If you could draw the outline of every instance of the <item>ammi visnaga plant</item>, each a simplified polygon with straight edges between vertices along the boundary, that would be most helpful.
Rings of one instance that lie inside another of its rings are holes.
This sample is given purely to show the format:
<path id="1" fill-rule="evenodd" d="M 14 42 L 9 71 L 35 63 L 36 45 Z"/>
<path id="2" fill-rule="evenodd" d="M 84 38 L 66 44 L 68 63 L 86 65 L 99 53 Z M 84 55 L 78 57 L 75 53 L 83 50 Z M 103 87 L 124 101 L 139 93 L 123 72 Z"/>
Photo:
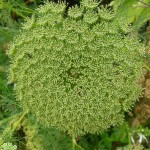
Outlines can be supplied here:
<path id="1" fill-rule="evenodd" d="M 9 81 L 16 84 L 16 96 L 25 111 L 27 108 L 37 119 L 41 124 L 47 127 L 55 127 L 76 137 L 89 133 L 100 133 L 112 126 L 118 125 L 122 123 L 124 119 L 124 112 L 128 112 L 141 94 L 142 89 L 138 84 L 140 78 L 142 74 L 143 68 L 142 58 L 144 54 L 144 50 L 138 39 L 131 37 L 130 32 L 132 29 L 124 18 L 118 17 L 113 11 L 99 5 L 96 0 L 82 0 L 80 6 L 75 6 L 68 9 L 63 1 L 56 4 L 52 2 L 48 2 L 37 9 L 37 13 L 25 22 L 20 33 L 10 45 L 10 49 L 8 53 L 11 59 L 9 75 Z"/>

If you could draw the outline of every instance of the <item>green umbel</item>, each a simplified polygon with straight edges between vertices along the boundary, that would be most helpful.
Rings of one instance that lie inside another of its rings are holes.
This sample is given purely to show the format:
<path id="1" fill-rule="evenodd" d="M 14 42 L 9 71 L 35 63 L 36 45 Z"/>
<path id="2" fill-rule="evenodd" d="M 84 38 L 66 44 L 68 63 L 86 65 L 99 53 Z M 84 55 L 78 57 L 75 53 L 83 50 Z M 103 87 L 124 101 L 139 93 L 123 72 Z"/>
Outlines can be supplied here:
<path id="1" fill-rule="evenodd" d="M 141 59 L 144 53 L 144 49 L 137 39 L 131 37 L 129 33 L 132 29 L 127 24 L 124 18 L 119 18 L 111 11 L 103 7 L 100 8 L 98 2 L 94 0 L 83 0 L 80 7 L 77 6 L 70 8 L 67 12 L 65 3 L 47 3 L 43 6 L 37 9 L 38 14 L 27 20 L 23 25 L 21 32 L 10 45 L 9 55 L 12 61 L 10 68 L 9 78 L 10 82 L 16 83 L 16 96 L 24 109 L 29 109 L 36 117 L 39 122 L 47 127 L 53 126 L 74 136 L 83 135 L 87 133 L 100 133 L 113 126 L 123 123 L 124 113 L 125 112 L 129 111 L 141 93 L 141 87 L 138 86 L 138 82 L 142 74 L 142 61 Z"/>

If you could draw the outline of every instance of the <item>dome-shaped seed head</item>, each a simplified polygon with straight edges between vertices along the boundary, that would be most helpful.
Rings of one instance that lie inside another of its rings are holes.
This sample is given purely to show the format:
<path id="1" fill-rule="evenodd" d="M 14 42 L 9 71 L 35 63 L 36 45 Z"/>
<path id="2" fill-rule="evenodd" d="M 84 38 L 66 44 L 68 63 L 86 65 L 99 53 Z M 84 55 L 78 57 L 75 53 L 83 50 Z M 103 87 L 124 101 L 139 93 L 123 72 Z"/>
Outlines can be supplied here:
<path id="1" fill-rule="evenodd" d="M 49 2 L 37 9 L 38 14 L 29 19 L 23 25 L 22 31 L 19 34 L 10 45 L 9 55 L 12 61 L 9 73 L 9 80 L 16 83 L 16 96 L 24 109 L 29 109 L 36 117 L 41 124 L 48 127 L 52 126 L 75 136 L 83 135 L 87 133 L 100 133 L 112 126 L 118 125 L 123 122 L 124 112 L 129 111 L 141 93 L 142 89 L 138 84 L 138 82 L 142 74 L 143 67 L 142 62 L 142 57 L 144 53 L 143 47 L 140 43 L 138 39 L 132 38 L 129 33 L 132 28 L 128 26 L 124 19 L 116 17 L 114 13 L 103 7 L 100 8 L 98 2 L 94 0 L 82 0 L 80 7 L 77 6 L 70 8 L 67 12 L 65 3 L 59 3 L 57 4 Z"/>

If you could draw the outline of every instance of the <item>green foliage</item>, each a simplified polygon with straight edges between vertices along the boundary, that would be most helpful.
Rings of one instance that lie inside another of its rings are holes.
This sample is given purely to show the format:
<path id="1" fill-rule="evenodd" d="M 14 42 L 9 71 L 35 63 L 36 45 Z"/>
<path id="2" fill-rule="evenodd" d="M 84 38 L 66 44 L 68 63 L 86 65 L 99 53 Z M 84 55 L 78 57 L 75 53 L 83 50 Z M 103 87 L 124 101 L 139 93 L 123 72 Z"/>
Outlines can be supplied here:
<path id="1" fill-rule="evenodd" d="M 83 135 L 87 133 L 100 133 L 112 126 L 122 124 L 124 117 L 124 112 L 129 111 L 141 93 L 141 88 L 137 84 L 142 74 L 142 64 L 143 48 L 137 39 L 131 37 L 129 33 L 131 29 L 127 24 L 125 19 L 116 17 L 113 13 L 105 8 L 98 8 L 96 1 L 88 1 L 84 0 L 81 4 L 80 8 L 75 7 L 71 8 L 66 14 L 64 2 L 57 4 L 48 2 L 43 6 L 37 9 L 38 13 L 38 16 L 34 16 L 25 23 L 24 22 L 22 31 L 15 39 L 10 47 L 9 55 L 12 61 L 10 68 L 9 83 L 16 83 L 16 96 L 24 109 L 29 109 L 36 117 L 39 122 L 47 127 L 53 126 L 74 136 Z M 79 10 L 79 14 L 74 13 Z"/>
<path id="2" fill-rule="evenodd" d="M 0 105 L 1 111 L 0 116 L 0 120 L 8 117 L 14 114 L 20 110 L 15 106 L 17 106 L 15 98 L 13 92 L 13 88 L 12 86 L 7 84 L 7 82 L 8 82 L 6 73 L 8 66 L 8 59 L 4 52 L 0 50 Z M 14 109 L 15 107 L 15 111 Z"/>
<path id="3" fill-rule="evenodd" d="M 8 117 L 9 117 L 17 112 L 18 112 L 18 108 L 16 102 L 13 92 L 13 87 L 12 85 L 8 85 L 7 74 L 9 62 L 8 56 L 7 58 L 6 53 L 6 49 L 8 49 L 8 44 L 18 32 L 18 24 L 16 20 L 13 20 L 12 13 L 11 9 L 7 7 L 4 7 L 8 4 L 10 4 L 12 8 L 13 7 L 15 6 L 17 2 L 14 1 L 14 4 L 12 0 L 6 2 L 5 4 L 6 1 L 1 0 L 0 3 L 0 105 L 1 111 L 0 116 L 0 120 L 4 119 Z"/>
<path id="4" fill-rule="evenodd" d="M 112 129 L 99 135 L 91 135 L 89 134 L 85 136 L 79 138 L 79 140 L 78 144 L 83 147 L 84 150 L 95 150 L 93 149 L 100 150 L 113 150 L 118 148 L 120 150 L 135 150 L 141 147 L 141 148 L 145 146 L 143 145 L 148 145 L 150 134 L 149 136 L 150 129 L 149 129 L 146 127 L 134 127 L 132 128 L 127 122 L 122 125 L 118 127 L 110 128 Z"/>
<path id="5" fill-rule="evenodd" d="M 26 5 L 23 0 L 1 0 L 0 3 L 0 10 L 1 14 L 0 17 L 2 25 L 6 25 L 7 27 L 7 24 L 14 25 L 15 19 L 12 18 L 12 14 L 15 15 L 17 15 L 23 18 L 26 18 L 26 14 L 27 15 L 31 14 L 36 13 Z"/>
<path id="6" fill-rule="evenodd" d="M 142 145 L 138 144 L 139 145 L 129 145 L 122 147 L 116 149 L 118 150 L 144 150 L 144 147 Z"/>
<path id="7" fill-rule="evenodd" d="M 145 4 L 150 4 L 150 0 L 143 0 L 144 4 L 140 2 L 137 1 L 139 0 L 114 0 L 112 3 L 116 10 L 117 15 L 122 16 L 123 16 L 127 19 L 129 23 L 133 23 L 135 29 L 138 29 L 145 23 L 150 19 L 150 7 L 149 7 Z"/>
<path id="8" fill-rule="evenodd" d="M 26 145 L 26 149 L 29 150 L 50 150 L 48 149 L 55 150 L 70 150 L 72 146 L 71 140 L 68 136 L 63 133 L 59 131 L 54 128 L 47 128 L 39 127 L 33 120 L 29 119 L 24 119 L 24 121 L 22 123 L 23 130 L 25 134 Z"/>

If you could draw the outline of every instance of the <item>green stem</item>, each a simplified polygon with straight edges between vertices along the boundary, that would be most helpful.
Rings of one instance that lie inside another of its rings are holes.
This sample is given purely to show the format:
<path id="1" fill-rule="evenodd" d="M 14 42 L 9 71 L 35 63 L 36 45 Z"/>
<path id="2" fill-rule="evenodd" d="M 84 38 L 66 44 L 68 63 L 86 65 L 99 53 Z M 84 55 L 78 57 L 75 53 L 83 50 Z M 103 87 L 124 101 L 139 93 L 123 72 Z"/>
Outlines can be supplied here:
<path id="1" fill-rule="evenodd" d="M 74 136 L 72 136 L 72 150 L 75 150 L 76 141 Z"/>
<path id="2" fill-rule="evenodd" d="M 18 121 L 15 123 L 14 124 L 13 128 L 12 129 L 12 133 L 16 130 L 19 125 L 25 116 L 29 111 L 27 110 L 24 112 L 23 113 L 20 117 Z M 3 140 L 3 137 L 1 142 L 0 140 L 0 146 L 6 142 Z"/>
<path id="3" fill-rule="evenodd" d="M 33 0 L 35 5 L 37 6 L 37 0 Z"/>
<path id="4" fill-rule="evenodd" d="M 74 136 L 72 136 L 72 150 L 75 150 L 75 147 L 77 147 L 81 150 L 84 150 L 81 146 L 76 143 L 76 140 Z"/>
<path id="5" fill-rule="evenodd" d="M 131 134 L 128 127 L 127 123 L 125 123 L 125 125 L 127 133 L 129 146 L 130 149 L 128 150 L 131 150 L 131 145 L 132 147 L 131 141 L 130 137 L 131 139 Z"/>
<path id="6" fill-rule="evenodd" d="M 30 111 L 26 110 L 21 116 L 17 122 L 15 124 L 12 130 L 14 132 L 19 125 L 20 123 L 28 112 Z"/>
<path id="7" fill-rule="evenodd" d="M 76 144 L 76 148 L 77 146 L 80 150 L 84 150 L 80 145 Z"/>

